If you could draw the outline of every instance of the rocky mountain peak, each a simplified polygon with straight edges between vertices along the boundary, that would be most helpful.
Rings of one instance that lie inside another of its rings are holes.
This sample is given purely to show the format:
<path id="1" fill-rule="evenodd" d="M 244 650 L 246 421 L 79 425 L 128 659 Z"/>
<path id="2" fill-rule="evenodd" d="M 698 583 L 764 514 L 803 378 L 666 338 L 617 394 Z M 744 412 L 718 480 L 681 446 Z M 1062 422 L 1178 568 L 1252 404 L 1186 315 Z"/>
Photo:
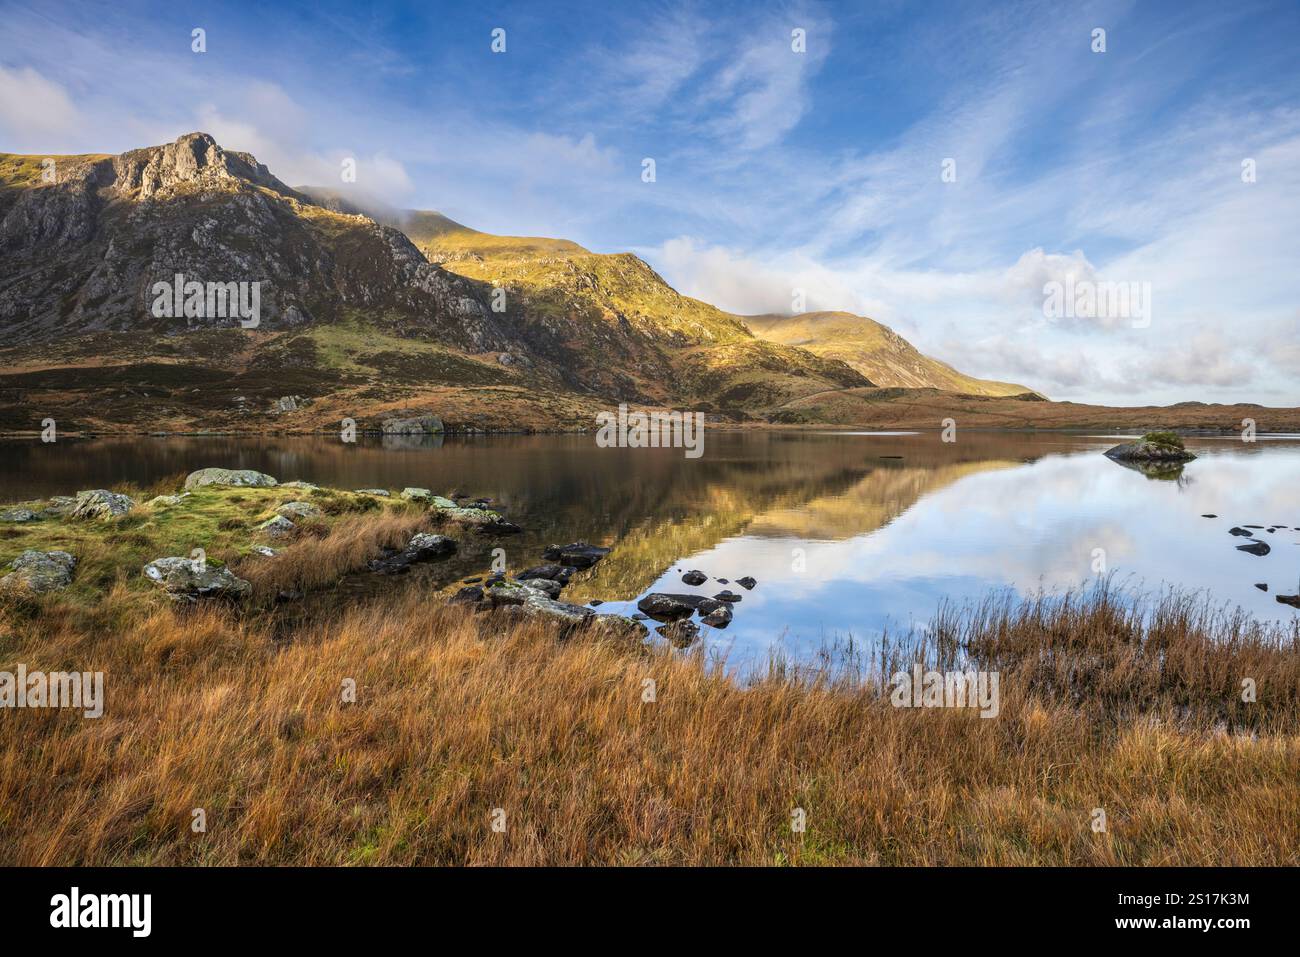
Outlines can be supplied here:
<path id="1" fill-rule="evenodd" d="M 141 200 L 166 197 L 192 187 L 232 186 L 240 182 L 267 187 L 283 194 L 297 197 L 293 191 L 274 176 L 249 153 L 224 150 L 209 133 L 193 132 L 182 136 L 172 143 L 130 151 L 113 158 L 114 185 L 120 194 Z"/>

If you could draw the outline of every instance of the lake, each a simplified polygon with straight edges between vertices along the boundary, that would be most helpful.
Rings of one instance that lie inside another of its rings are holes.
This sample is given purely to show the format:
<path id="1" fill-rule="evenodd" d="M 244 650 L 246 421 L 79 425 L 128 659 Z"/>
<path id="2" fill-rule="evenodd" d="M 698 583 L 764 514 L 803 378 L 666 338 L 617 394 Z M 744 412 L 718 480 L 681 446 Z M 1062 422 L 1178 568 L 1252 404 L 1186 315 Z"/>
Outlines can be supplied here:
<path id="1" fill-rule="evenodd" d="M 418 486 L 487 497 L 526 533 L 494 541 L 466 537 L 461 553 L 449 563 L 422 567 L 412 578 L 418 587 L 450 589 L 463 577 L 488 573 L 492 547 L 503 547 L 511 571 L 539 563 L 546 544 L 582 540 L 614 547 L 593 571 L 577 575 L 564 597 L 573 601 L 602 600 L 600 610 L 633 613 L 636 599 L 650 590 L 713 595 L 726 587 L 744 596 L 726 630 L 704 629 L 707 652 L 739 670 L 764 662 L 774 649 L 799 662 L 849 638 L 861 643 L 927 623 L 942 602 L 974 602 L 999 589 L 1025 594 L 1083 586 L 1104 570 L 1124 584 L 1155 592 L 1167 586 L 1204 593 L 1212 602 L 1242 607 L 1259 619 L 1292 623 L 1298 613 L 1273 597 L 1300 590 L 1300 437 L 1262 437 L 1256 442 L 1192 437 L 1187 444 L 1198 456 L 1176 479 L 1152 479 L 1101 455 L 1123 436 L 962 432 L 946 444 L 939 433 L 709 432 L 701 458 L 687 459 L 681 449 L 596 448 L 593 434 L 427 438 L 361 437 L 352 445 L 327 437 L 137 437 L 1 442 L 0 500 L 11 502 L 129 481 L 144 484 L 206 466 L 245 468 L 341 488 Z M 1246 525 L 1272 549 L 1263 557 L 1239 551 L 1229 528 Z M 679 580 L 688 568 L 731 580 L 692 588 Z M 759 580 L 752 592 L 734 584 L 743 575 Z"/>

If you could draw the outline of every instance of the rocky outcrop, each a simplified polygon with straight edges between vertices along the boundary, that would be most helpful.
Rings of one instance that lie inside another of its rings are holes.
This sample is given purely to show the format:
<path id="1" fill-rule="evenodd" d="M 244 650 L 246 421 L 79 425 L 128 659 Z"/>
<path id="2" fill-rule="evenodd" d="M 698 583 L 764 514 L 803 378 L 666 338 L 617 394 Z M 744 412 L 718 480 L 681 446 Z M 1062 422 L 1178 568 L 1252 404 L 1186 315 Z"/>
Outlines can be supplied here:
<path id="1" fill-rule="evenodd" d="M 396 416 L 383 419 L 381 425 L 383 433 L 387 435 L 441 434 L 444 430 L 443 422 L 439 417 L 428 414 L 416 414 L 405 416 Z"/>
<path id="2" fill-rule="evenodd" d="M 10 563 L 11 572 L 0 579 L 0 592 L 33 594 L 61 590 L 71 584 L 76 560 L 70 553 L 58 550 L 51 551 L 26 550 Z"/>
<path id="3" fill-rule="evenodd" d="M 93 519 L 114 518 L 127 514 L 135 504 L 129 496 L 101 489 L 78 492 L 70 517 L 77 519 Z"/>
<path id="4" fill-rule="evenodd" d="M 176 601 L 191 602 L 207 598 L 242 599 L 251 592 L 251 583 L 236 576 L 226 567 L 182 557 L 166 557 L 154 560 L 143 568 L 144 576 L 165 590 L 169 597 Z"/>
<path id="5" fill-rule="evenodd" d="M 274 477 L 254 470 L 234 470 L 214 467 L 196 470 L 188 475 L 184 484 L 186 491 L 211 485 L 245 487 L 275 487 L 278 483 Z"/>

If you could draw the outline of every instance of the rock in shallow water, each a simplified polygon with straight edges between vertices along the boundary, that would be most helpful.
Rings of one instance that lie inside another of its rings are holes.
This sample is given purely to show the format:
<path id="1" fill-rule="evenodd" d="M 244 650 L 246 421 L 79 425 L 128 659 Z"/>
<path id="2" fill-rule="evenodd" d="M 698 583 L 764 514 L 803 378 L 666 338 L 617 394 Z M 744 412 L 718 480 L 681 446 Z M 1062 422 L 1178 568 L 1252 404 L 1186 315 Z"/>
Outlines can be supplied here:
<path id="1" fill-rule="evenodd" d="M 650 617 L 660 621 L 671 621 L 690 617 L 701 602 L 709 600 L 701 596 L 665 593 L 652 593 L 643 597 L 637 604 L 638 610 Z"/>
<path id="2" fill-rule="evenodd" d="M 543 553 L 543 558 L 547 560 L 578 568 L 587 568 L 593 566 L 610 553 L 611 549 L 582 542 L 575 542 L 567 545 L 551 545 Z"/>
<path id="3" fill-rule="evenodd" d="M 747 576 L 736 580 L 737 584 L 743 587 L 747 590 L 751 590 L 756 586 L 757 582 L 754 578 Z"/>
<path id="4" fill-rule="evenodd" d="M 698 586 L 703 584 L 709 579 L 702 571 L 696 570 L 690 570 L 682 575 L 681 580 L 686 584 L 693 586 Z"/>
<path id="5" fill-rule="evenodd" d="M 688 620 L 680 620 L 659 626 L 656 631 L 678 648 L 686 648 L 699 637 L 699 628 L 695 623 Z"/>
<path id="6" fill-rule="evenodd" d="M 1258 556 L 1264 556 L 1270 553 L 1271 549 L 1267 543 L 1260 541 L 1254 541 L 1248 544 L 1237 546 L 1237 550 L 1243 551 Z"/>

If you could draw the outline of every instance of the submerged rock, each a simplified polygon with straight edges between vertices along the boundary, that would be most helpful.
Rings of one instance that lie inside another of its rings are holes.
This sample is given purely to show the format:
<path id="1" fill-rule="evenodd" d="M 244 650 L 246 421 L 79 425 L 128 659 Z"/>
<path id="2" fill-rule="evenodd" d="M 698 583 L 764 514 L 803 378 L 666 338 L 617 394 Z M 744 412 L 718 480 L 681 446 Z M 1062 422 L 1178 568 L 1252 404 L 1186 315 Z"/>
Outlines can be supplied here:
<path id="1" fill-rule="evenodd" d="M 10 563 L 11 572 L 0 579 L 0 592 L 39 593 L 63 589 L 71 584 L 76 560 L 70 553 L 58 550 L 50 551 L 29 550 L 24 551 Z"/>
<path id="2" fill-rule="evenodd" d="M 582 542 L 575 542 L 567 545 L 550 545 L 543 553 L 543 558 L 549 561 L 556 561 L 564 565 L 580 568 L 588 568 L 593 566 L 610 553 L 611 549 Z"/>
<path id="3" fill-rule="evenodd" d="M 143 569 L 144 576 L 164 588 L 171 599 L 179 601 L 195 601 L 201 598 L 220 598 L 241 599 L 251 593 L 251 585 L 248 581 L 238 578 L 227 568 L 182 557 L 164 557 L 149 563 Z"/>
<path id="4" fill-rule="evenodd" d="M 197 470 L 189 474 L 185 480 L 184 489 L 189 490 L 210 485 L 244 487 L 274 487 L 279 483 L 272 476 L 253 470 L 235 470 L 211 467 Z"/>
<path id="5" fill-rule="evenodd" d="M 75 519 L 115 518 L 128 513 L 135 503 L 129 496 L 101 489 L 78 492 L 70 516 Z"/>

